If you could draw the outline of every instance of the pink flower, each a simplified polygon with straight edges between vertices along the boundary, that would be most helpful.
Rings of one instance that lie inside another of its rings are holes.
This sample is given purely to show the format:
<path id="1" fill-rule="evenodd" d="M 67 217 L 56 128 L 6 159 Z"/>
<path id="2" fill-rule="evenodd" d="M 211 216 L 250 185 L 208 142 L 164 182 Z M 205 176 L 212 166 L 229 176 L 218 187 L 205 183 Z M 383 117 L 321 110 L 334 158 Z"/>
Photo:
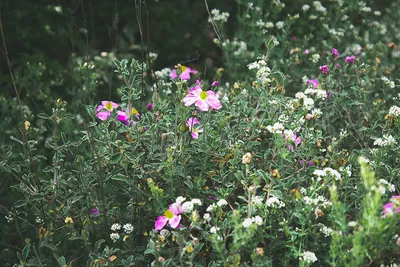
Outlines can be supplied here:
<path id="1" fill-rule="evenodd" d="M 392 196 L 392 202 L 390 202 L 384 205 L 383 208 L 383 218 L 386 218 L 387 215 L 391 216 L 395 212 L 395 213 L 399 213 L 400 211 L 400 195 L 398 196 Z M 394 210 L 395 208 L 395 211 Z"/>
<path id="2" fill-rule="evenodd" d="M 128 126 L 129 124 L 128 120 L 129 118 L 128 114 L 124 111 L 123 110 L 119 110 L 118 112 L 117 110 L 117 119 L 122 122 L 125 122 Z"/>
<path id="3" fill-rule="evenodd" d="M 348 64 L 353 64 L 355 60 L 355 56 L 353 55 L 351 56 L 347 56 L 345 59 Z"/>
<path id="4" fill-rule="evenodd" d="M 200 82 L 198 80 L 195 87 L 191 88 L 189 93 L 187 94 L 183 100 L 185 106 L 189 106 L 195 103 L 199 110 L 204 111 L 208 111 L 210 107 L 214 109 L 219 109 L 223 106 L 222 105 L 217 96 L 214 92 L 210 90 L 206 91 L 203 91 L 200 86 Z"/>
<path id="5" fill-rule="evenodd" d="M 297 37 L 296 36 L 292 36 L 292 41 L 296 41 L 297 39 Z"/>
<path id="6" fill-rule="evenodd" d="M 336 58 L 338 58 L 340 55 L 337 49 L 333 48 L 332 49 L 332 55 Z"/>
<path id="7" fill-rule="evenodd" d="M 185 66 L 180 66 L 181 70 L 181 74 L 179 76 L 180 79 L 183 80 L 189 80 L 190 78 L 190 74 L 195 74 L 199 72 L 197 71 Z M 171 71 L 170 78 L 175 79 L 178 77 L 176 69 L 175 69 Z"/>
<path id="8" fill-rule="evenodd" d="M 215 81 L 210 85 L 214 87 L 220 84 L 220 82 L 219 81 Z"/>
<path id="9" fill-rule="evenodd" d="M 153 111 L 153 107 L 154 107 L 152 103 L 148 103 L 147 106 L 146 106 L 149 111 Z"/>
<path id="10" fill-rule="evenodd" d="M 158 217 L 155 223 L 155 230 L 157 231 L 163 229 L 164 227 L 167 223 L 173 228 L 175 228 L 179 227 L 179 224 L 181 220 L 181 215 L 179 214 L 183 212 L 182 205 L 177 203 L 174 203 L 170 205 L 169 209 L 165 211 L 164 215 Z"/>
<path id="11" fill-rule="evenodd" d="M 304 52 L 304 54 L 308 55 L 309 53 L 309 49 L 306 49 Z"/>
<path id="12" fill-rule="evenodd" d="M 327 74 L 329 70 L 327 65 L 322 65 L 324 66 L 320 66 L 319 69 L 320 69 L 322 73 L 326 75 Z"/>
<path id="13" fill-rule="evenodd" d="M 96 108 L 96 115 L 99 119 L 103 121 L 107 119 L 111 114 L 112 110 L 118 107 L 119 105 L 114 102 L 110 101 L 102 101 L 100 105 Z"/>
<path id="14" fill-rule="evenodd" d="M 307 83 L 308 85 L 312 84 L 314 88 L 318 88 L 319 84 L 318 80 L 316 79 L 311 79 L 313 80 L 308 80 Z"/>
<path id="15" fill-rule="evenodd" d="M 189 130 L 191 133 L 192 138 L 197 139 L 198 139 L 199 135 L 197 134 L 203 132 L 203 129 L 200 129 L 194 126 L 197 125 L 195 124 L 200 125 L 200 123 L 197 119 L 197 118 L 192 117 L 187 120 L 186 124 L 189 129 Z"/>
<path id="16" fill-rule="evenodd" d="M 337 63 L 335 66 L 335 68 L 339 68 L 340 66 L 341 65 Z"/>

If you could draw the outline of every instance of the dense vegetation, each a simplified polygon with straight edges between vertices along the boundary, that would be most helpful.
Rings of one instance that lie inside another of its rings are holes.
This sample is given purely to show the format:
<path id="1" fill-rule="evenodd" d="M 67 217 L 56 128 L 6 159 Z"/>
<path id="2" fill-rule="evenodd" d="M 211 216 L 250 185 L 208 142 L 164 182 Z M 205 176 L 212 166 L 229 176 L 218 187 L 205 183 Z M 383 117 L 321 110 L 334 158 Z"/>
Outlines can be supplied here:
<path id="1" fill-rule="evenodd" d="M 5 266 L 328 266 L 395 266 L 400 262 L 399 213 L 400 209 L 399 178 L 400 105 L 399 74 L 400 60 L 399 1 L 326 0 L 322 1 L 244 0 L 197 1 L 175 0 L 95 1 L 91 0 L 51 1 L 0 0 L 1 30 L 0 121 L 0 193 L 0 258 Z"/>

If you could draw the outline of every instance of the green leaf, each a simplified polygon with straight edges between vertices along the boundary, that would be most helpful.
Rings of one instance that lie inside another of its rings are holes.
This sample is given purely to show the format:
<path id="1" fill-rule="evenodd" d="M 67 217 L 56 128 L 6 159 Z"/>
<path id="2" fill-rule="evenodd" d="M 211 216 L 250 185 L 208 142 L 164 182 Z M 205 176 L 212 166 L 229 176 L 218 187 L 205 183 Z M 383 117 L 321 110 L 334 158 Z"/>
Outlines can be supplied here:
<path id="1" fill-rule="evenodd" d="M 51 120 L 51 117 L 48 115 L 44 113 L 41 113 L 37 114 L 37 117 L 47 120 Z"/>
<path id="2" fill-rule="evenodd" d="M 261 169 L 257 170 L 258 174 L 262 177 L 260 178 L 263 178 L 265 182 L 269 182 L 270 180 L 270 178 L 268 174 L 263 170 L 259 170 Z"/>
<path id="3" fill-rule="evenodd" d="M 189 180 L 184 182 L 192 191 L 193 187 L 193 183 Z"/>
<path id="4" fill-rule="evenodd" d="M 14 136 L 10 136 L 10 139 L 19 143 L 22 145 L 23 145 L 23 142 L 15 137 Z"/>
<path id="5" fill-rule="evenodd" d="M 101 244 L 105 242 L 105 240 L 103 239 L 101 239 L 97 241 L 96 242 L 94 246 L 95 251 L 99 251 Z"/>
<path id="6" fill-rule="evenodd" d="M 59 264 L 61 267 L 65 267 L 67 264 L 66 265 L 66 260 L 64 256 L 62 256 L 57 259 L 57 260 Z"/>
<path id="7" fill-rule="evenodd" d="M 118 163 L 121 159 L 122 157 L 122 153 L 117 153 L 115 154 L 111 157 L 109 162 L 111 163 L 109 164 L 114 164 Z"/>
<path id="8" fill-rule="evenodd" d="M 27 245 L 23 248 L 22 255 L 23 262 L 26 262 L 30 251 L 30 244 L 28 243 L 29 244 L 25 244 Z"/>
<path id="9" fill-rule="evenodd" d="M 25 200 L 20 200 L 14 203 L 14 205 L 15 208 L 20 208 L 24 206 L 26 206 L 27 202 L 26 204 Z"/>
<path id="10" fill-rule="evenodd" d="M 111 177 L 112 180 L 125 182 L 129 184 L 129 180 L 124 176 L 126 175 L 120 174 L 116 174 Z"/>

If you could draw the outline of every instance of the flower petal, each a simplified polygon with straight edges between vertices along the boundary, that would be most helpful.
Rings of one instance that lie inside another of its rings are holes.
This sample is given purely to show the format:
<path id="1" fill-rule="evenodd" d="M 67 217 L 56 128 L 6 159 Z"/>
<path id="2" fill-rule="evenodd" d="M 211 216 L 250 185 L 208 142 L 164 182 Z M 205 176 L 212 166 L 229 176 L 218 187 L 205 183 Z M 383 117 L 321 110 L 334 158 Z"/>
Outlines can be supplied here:
<path id="1" fill-rule="evenodd" d="M 207 104 L 213 108 L 213 109 L 217 109 L 217 110 L 221 108 L 222 106 L 222 104 L 217 97 L 217 96 L 214 92 L 210 91 L 207 91 L 207 96 L 206 100 Z"/>
<path id="2" fill-rule="evenodd" d="M 183 212 L 183 209 L 181 204 L 177 203 L 174 203 L 169 206 L 169 210 L 172 211 L 173 214 L 177 215 Z"/>
<path id="3" fill-rule="evenodd" d="M 182 72 L 179 77 L 180 77 L 181 80 L 189 80 L 190 78 L 190 72 L 186 71 L 184 72 Z"/>
<path id="4" fill-rule="evenodd" d="M 175 217 L 169 220 L 169 224 L 172 228 L 176 228 L 179 224 L 181 220 L 181 215 L 177 215 L 179 216 L 173 216 Z"/>
<path id="5" fill-rule="evenodd" d="M 176 79 L 178 77 L 175 69 L 171 71 L 170 76 L 171 79 Z"/>
<path id="6" fill-rule="evenodd" d="M 108 111 L 100 111 L 102 112 L 98 112 L 96 116 L 99 117 L 97 118 L 103 121 L 107 119 L 110 115 L 110 112 Z"/>
<path id="7" fill-rule="evenodd" d="M 206 101 L 204 101 L 200 99 L 198 101 L 197 100 L 195 105 L 197 106 L 199 110 L 203 111 L 207 111 L 209 110 L 209 106 Z"/>
<path id="8" fill-rule="evenodd" d="M 189 106 L 196 102 L 197 101 L 201 99 L 199 97 L 189 93 L 186 97 L 184 97 L 183 101 L 185 106 Z"/>
<path id="9" fill-rule="evenodd" d="M 157 231 L 163 229 L 167 222 L 168 222 L 168 218 L 167 220 L 166 216 L 159 216 L 156 221 L 155 224 L 155 230 Z"/>

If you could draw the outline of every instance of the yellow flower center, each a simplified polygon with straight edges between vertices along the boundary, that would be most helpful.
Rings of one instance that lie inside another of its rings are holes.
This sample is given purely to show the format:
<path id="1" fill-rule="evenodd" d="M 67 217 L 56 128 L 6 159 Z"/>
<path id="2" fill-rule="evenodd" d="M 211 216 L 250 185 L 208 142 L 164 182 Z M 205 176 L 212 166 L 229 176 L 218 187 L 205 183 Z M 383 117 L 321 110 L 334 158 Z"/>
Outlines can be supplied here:
<path id="1" fill-rule="evenodd" d="M 132 115 L 136 115 L 139 114 L 138 110 L 136 108 L 132 108 L 132 112 L 131 110 Z"/>
<path id="2" fill-rule="evenodd" d="M 107 104 L 105 106 L 106 109 L 110 111 L 113 109 L 112 103 L 111 102 L 107 102 Z"/>
<path id="3" fill-rule="evenodd" d="M 181 64 L 181 69 L 182 73 L 186 71 L 187 67 L 182 65 Z"/>
<path id="4" fill-rule="evenodd" d="M 207 96 L 207 93 L 204 91 L 202 91 L 199 96 L 200 96 L 201 101 L 202 100 L 206 100 Z"/>
<path id="5" fill-rule="evenodd" d="M 171 210 L 166 210 L 168 211 L 165 211 L 164 215 L 165 215 L 167 219 L 173 219 L 174 218 L 174 214 L 173 213 Z"/>

